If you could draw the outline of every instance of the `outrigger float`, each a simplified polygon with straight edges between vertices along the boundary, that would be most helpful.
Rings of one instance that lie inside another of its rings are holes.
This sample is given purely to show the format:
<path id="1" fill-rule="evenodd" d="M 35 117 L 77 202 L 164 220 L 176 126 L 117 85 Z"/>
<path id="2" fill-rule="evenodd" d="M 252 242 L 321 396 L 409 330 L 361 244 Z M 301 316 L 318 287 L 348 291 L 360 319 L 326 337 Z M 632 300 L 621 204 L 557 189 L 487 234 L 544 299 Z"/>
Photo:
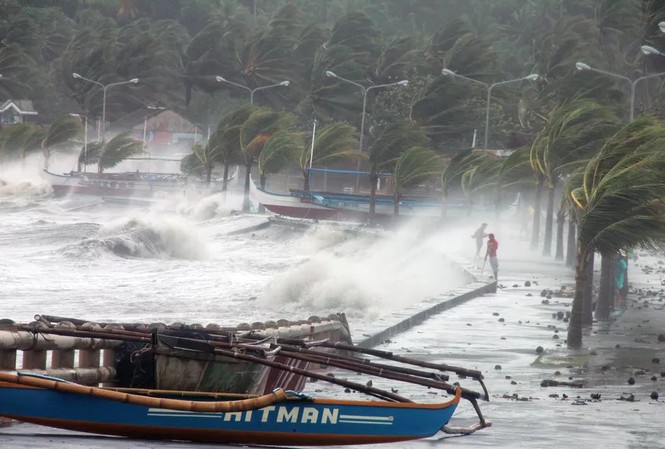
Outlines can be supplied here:
<path id="1" fill-rule="evenodd" d="M 285 445 L 326 445 L 388 443 L 429 437 L 439 432 L 467 434 L 492 425 L 482 416 L 477 399 L 490 400 L 479 371 L 447 365 L 422 361 L 375 349 L 363 348 L 344 342 L 332 342 L 326 339 L 315 341 L 261 336 L 249 333 L 229 339 L 214 333 L 203 336 L 190 334 L 161 335 L 169 347 L 190 355 L 189 360 L 197 360 L 199 356 L 225 358 L 289 373 L 308 379 L 328 382 L 370 396 L 372 400 L 346 400 L 318 398 L 280 387 L 266 394 L 253 395 L 219 392 L 165 389 L 86 386 L 43 374 L 18 370 L 0 372 L 0 416 L 21 421 L 76 431 L 136 438 L 189 440 L 198 442 Z M 392 391 L 376 388 L 371 381 L 365 384 L 348 380 L 307 367 L 316 366 L 372 376 L 379 385 L 382 379 L 413 384 L 445 391 L 451 396 L 441 403 L 416 403 Z M 480 421 L 471 427 L 459 428 L 447 426 L 461 398 L 470 401 Z M 447 371 L 478 381 L 483 392 L 476 392 L 449 382 Z M 267 354 L 277 355 L 306 365 L 281 363 Z M 48 336 L 49 328 L 35 330 L 35 341 Z M 127 330 L 115 331 L 107 329 L 107 333 L 127 337 Z"/>

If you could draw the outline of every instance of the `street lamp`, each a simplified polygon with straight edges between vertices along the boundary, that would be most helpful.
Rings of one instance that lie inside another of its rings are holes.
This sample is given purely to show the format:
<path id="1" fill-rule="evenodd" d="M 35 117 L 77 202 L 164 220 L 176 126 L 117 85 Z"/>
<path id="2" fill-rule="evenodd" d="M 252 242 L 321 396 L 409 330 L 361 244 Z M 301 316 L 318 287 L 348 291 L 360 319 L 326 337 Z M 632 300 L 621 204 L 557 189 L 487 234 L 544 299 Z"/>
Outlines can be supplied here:
<path id="1" fill-rule="evenodd" d="M 216 76 L 216 80 L 219 82 L 224 82 L 234 86 L 242 88 L 248 90 L 250 93 L 250 105 L 254 105 L 253 104 L 254 93 L 257 91 L 271 88 L 274 87 L 283 86 L 285 87 L 290 85 L 290 81 L 286 80 L 281 82 L 265 86 L 261 86 L 253 89 L 248 87 L 228 80 L 220 76 Z"/>
<path id="2" fill-rule="evenodd" d="M 106 92 L 109 87 L 127 84 L 135 84 L 139 82 L 139 78 L 133 78 L 129 80 L 120 82 L 105 84 L 86 78 L 82 76 L 77 73 L 72 73 L 73 78 L 79 79 L 101 86 L 103 90 L 102 116 L 102 137 L 105 137 L 105 131 L 106 123 L 105 119 L 106 111 Z"/>
<path id="3" fill-rule="evenodd" d="M 631 88 L 629 120 L 631 123 L 634 119 L 635 93 L 636 86 L 640 81 L 660 76 L 665 75 L 665 72 L 661 72 L 654 74 L 646 75 L 633 80 L 625 76 L 618 74 L 594 68 L 582 62 L 577 62 L 576 65 L 577 70 L 587 70 L 592 71 L 610 76 L 624 80 L 630 83 Z M 642 51 L 646 53 L 644 49 L 646 47 L 651 48 L 653 47 L 643 46 Z M 652 51 L 646 50 L 650 53 Z"/>
<path id="4" fill-rule="evenodd" d="M 370 90 L 384 87 L 397 86 L 404 86 L 408 85 L 408 80 L 403 80 L 393 83 L 373 85 L 366 87 L 358 83 L 342 77 L 336 74 L 331 71 L 326 71 L 325 73 L 327 77 L 334 78 L 341 80 L 354 85 L 360 88 L 363 94 L 363 102 L 361 119 L 361 123 L 359 143 L 359 151 L 363 150 L 364 127 L 366 106 L 367 100 L 367 95 Z"/>
<path id="5" fill-rule="evenodd" d="M 642 46 L 641 47 L 641 51 L 646 55 L 656 55 L 665 56 L 665 54 L 661 52 L 652 46 L 644 45 Z"/>
<path id="6" fill-rule="evenodd" d="M 461 78 L 467 81 L 482 85 L 487 89 L 486 108 L 484 143 L 484 149 L 488 150 L 489 127 L 491 96 L 492 89 L 497 86 L 502 85 L 519 82 L 525 80 L 530 81 L 534 81 L 539 78 L 539 74 L 530 74 L 524 77 L 490 84 L 458 74 L 451 70 L 443 68 L 441 75 Z"/>

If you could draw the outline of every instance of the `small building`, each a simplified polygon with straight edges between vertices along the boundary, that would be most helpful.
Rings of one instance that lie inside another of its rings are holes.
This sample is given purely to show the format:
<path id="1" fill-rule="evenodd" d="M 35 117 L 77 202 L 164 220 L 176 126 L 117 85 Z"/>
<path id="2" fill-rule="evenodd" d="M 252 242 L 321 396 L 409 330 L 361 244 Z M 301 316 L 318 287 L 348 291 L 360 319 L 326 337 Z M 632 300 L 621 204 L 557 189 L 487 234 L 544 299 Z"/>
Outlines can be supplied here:
<path id="1" fill-rule="evenodd" d="M 9 99 L 4 101 L 0 107 L 0 125 L 9 125 L 21 123 L 31 123 L 35 120 L 34 118 L 39 114 L 34 109 L 33 104 L 31 100 L 13 100 Z"/>
<path id="2" fill-rule="evenodd" d="M 164 108 L 144 107 L 126 115 L 120 119 L 112 123 L 109 130 L 113 134 L 129 131 L 135 139 L 145 141 L 146 150 L 154 157 L 167 157 L 191 153 L 191 147 L 196 143 L 200 143 L 207 139 L 207 130 L 205 133 L 197 126 L 173 111 Z"/>

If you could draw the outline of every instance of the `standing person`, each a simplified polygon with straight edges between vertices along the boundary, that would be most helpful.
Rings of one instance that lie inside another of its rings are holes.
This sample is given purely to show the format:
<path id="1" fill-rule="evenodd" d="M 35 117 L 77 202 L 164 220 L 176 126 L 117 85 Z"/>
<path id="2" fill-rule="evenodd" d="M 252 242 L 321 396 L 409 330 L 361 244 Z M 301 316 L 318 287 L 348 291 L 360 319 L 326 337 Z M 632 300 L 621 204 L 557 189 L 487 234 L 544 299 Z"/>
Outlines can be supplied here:
<path id="1" fill-rule="evenodd" d="M 475 239 L 476 241 L 476 253 L 475 258 L 479 257 L 480 252 L 482 248 L 484 242 L 484 238 L 488 235 L 485 232 L 486 226 L 487 228 L 487 223 L 482 223 L 481 225 L 474 233 L 471 237 Z"/>
<path id="2" fill-rule="evenodd" d="M 616 307 L 621 308 L 625 308 L 625 299 L 624 292 L 623 293 L 627 268 L 626 254 L 621 250 L 617 259 L 616 267 L 615 286 L 615 299 Z"/>
<path id="3" fill-rule="evenodd" d="M 495 280 L 498 281 L 498 261 L 497 256 L 498 242 L 495 238 L 494 233 L 489 233 L 488 236 L 487 248 L 486 257 L 489 257 L 490 265 L 492 268 Z"/>

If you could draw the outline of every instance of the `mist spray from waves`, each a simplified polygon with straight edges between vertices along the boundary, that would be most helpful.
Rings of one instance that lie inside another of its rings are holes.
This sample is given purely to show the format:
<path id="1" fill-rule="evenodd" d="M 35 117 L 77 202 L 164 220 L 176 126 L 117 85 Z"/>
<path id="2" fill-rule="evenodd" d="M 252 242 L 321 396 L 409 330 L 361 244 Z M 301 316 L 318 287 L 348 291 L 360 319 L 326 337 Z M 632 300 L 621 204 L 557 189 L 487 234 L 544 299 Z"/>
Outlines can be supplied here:
<path id="1" fill-rule="evenodd" d="M 452 270 L 449 260 L 444 256 L 445 248 L 434 244 L 431 238 L 416 238 L 411 232 L 405 231 L 378 238 L 351 237 L 341 241 L 338 233 L 314 233 L 303 239 L 301 251 L 311 251 L 307 261 L 278 276 L 267 286 L 260 299 L 265 306 L 282 310 L 286 309 L 295 314 L 344 312 L 351 318 L 373 319 L 389 314 L 409 305 L 432 297 L 464 284 L 467 280 Z"/>
<path id="2" fill-rule="evenodd" d="M 202 259 L 207 257 L 206 251 L 197 234 L 188 223 L 178 218 L 154 217 L 150 216 L 145 218 L 120 218 L 101 227 L 96 238 L 86 240 L 75 245 L 69 247 L 64 251 L 67 255 L 79 257 L 99 257 L 100 253 L 109 251 L 118 256 L 124 257 L 153 258 Z"/>
<path id="3" fill-rule="evenodd" d="M 0 201 L 6 205 L 10 203 L 16 207 L 26 207 L 34 203 L 36 199 L 48 196 L 52 193 L 51 187 L 40 175 L 34 164 L 34 156 L 28 159 L 23 163 L 19 162 L 5 163 L 0 169 Z"/>
<path id="4" fill-rule="evenodd" d="M 194 191 L 179 195 L 173 195 L 162 198 L 155 202 L 151 209 L 152 213 L 175 213 L 195 220 L 202 221 L 235 215 L 241 210 L 242 202 L 242 197 L 232 192 L 209 194 L 203 191 Z"/>

